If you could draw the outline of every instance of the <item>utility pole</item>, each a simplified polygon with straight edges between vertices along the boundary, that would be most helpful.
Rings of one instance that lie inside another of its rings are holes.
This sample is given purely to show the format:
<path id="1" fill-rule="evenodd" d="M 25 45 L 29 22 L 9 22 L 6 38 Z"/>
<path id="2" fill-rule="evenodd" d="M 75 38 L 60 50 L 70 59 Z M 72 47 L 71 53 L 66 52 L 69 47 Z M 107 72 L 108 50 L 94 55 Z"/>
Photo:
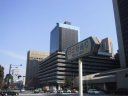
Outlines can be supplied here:
<path id="1" fill-rule="evenodd" d="M 10 84 L 10 80 L 9 82 L 11 75 L 11 68 L 12 64 L 10 64 L 9 69 L 8 82 L 7 80 L 8 84 L 7 82 L 8 86 L 8 88 Z"/>

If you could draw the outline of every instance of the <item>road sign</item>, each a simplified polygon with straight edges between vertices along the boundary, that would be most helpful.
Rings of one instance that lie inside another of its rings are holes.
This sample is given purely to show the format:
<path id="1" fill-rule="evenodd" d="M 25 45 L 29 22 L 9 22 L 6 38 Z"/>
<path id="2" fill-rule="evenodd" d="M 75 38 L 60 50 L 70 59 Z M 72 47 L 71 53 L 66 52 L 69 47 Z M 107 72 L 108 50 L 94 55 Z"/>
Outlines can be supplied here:
<path id="1" fill-rule="evenodd" d="M 98 50 L 100 46 L 100 42 L 97 37 L 90 37 L 86 39 L 68 48 L 67 47 L 66 54 L 66 59 L 70 61 L 71 60 L 77 59 L 83 56 L 87 56 L 97 54 L 98 52 Z"/>

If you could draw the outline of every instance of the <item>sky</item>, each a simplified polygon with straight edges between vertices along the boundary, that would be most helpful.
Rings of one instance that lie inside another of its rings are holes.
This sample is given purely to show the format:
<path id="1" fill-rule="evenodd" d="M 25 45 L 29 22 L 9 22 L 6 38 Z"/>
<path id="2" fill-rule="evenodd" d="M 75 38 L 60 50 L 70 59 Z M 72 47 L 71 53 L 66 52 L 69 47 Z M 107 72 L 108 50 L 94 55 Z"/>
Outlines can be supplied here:
<path id="1" fill-rule="evenodd" d="M 116 32 L 114 15 L 112 3 L 112 0 L 0 0 L 0 63 L 4 68 L 4 70 L 5 74 L 9 73 L 9 66 L 10 64 L 15 65 L 13 66 L 22 64 L 23 65 L 19 67 L 20 73 L 20 74 L 25 76 L 26 70 L 26 64 L 27 54 L 28 50 L 33 50 L 40 51 L 49 52 L 50 48 L 50 33 L 52 29 L 56 26 L 56 23 L 62 23 L 65 21 L 70 21 L 74 27 L 75 26 L 76 26 L 80 28 L 80 41 L 90 36 L 95 36 L 99 38 L 100 39 L 106 38 L 107 37 L 112 38 L 113 44 L 114 53 L 116 53 L 118 49 L 117 38 Z"/>

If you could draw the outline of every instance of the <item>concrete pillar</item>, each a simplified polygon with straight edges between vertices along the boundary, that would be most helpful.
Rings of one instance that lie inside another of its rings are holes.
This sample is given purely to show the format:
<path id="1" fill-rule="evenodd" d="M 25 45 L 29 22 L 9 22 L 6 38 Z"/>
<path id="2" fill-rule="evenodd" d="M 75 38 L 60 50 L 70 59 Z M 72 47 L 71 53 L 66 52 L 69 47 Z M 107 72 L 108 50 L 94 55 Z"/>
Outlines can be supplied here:
<path id="1" fill-rule="evenodd" d="M 58 90 L 61 90 L 60 84 L 58 84 Z"/>
<path id="2" fill-rule="evenodd" d="M 82 59 L 80 57 L 78 62 L 79 64 L 79 96 L 83 96 L 83 77 L 82 79 L 83 74 L 81 73 L 83 73 L 82 68 Z"/>

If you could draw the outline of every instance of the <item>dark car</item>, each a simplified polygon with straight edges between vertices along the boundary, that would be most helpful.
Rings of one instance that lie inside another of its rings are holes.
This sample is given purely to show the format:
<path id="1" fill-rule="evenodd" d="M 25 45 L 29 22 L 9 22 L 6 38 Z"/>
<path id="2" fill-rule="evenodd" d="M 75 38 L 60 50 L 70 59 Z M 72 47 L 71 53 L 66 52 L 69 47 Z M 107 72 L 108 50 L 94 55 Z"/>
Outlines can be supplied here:
<path id="1" fill-rule="evenodd" d="M 19 93 L 12 90 L 2 90 L 4 91 L 0 91 L 0 95 L 5 96 L 6 96 L 10 95 L 15 96 L 19 95 Z"/>

